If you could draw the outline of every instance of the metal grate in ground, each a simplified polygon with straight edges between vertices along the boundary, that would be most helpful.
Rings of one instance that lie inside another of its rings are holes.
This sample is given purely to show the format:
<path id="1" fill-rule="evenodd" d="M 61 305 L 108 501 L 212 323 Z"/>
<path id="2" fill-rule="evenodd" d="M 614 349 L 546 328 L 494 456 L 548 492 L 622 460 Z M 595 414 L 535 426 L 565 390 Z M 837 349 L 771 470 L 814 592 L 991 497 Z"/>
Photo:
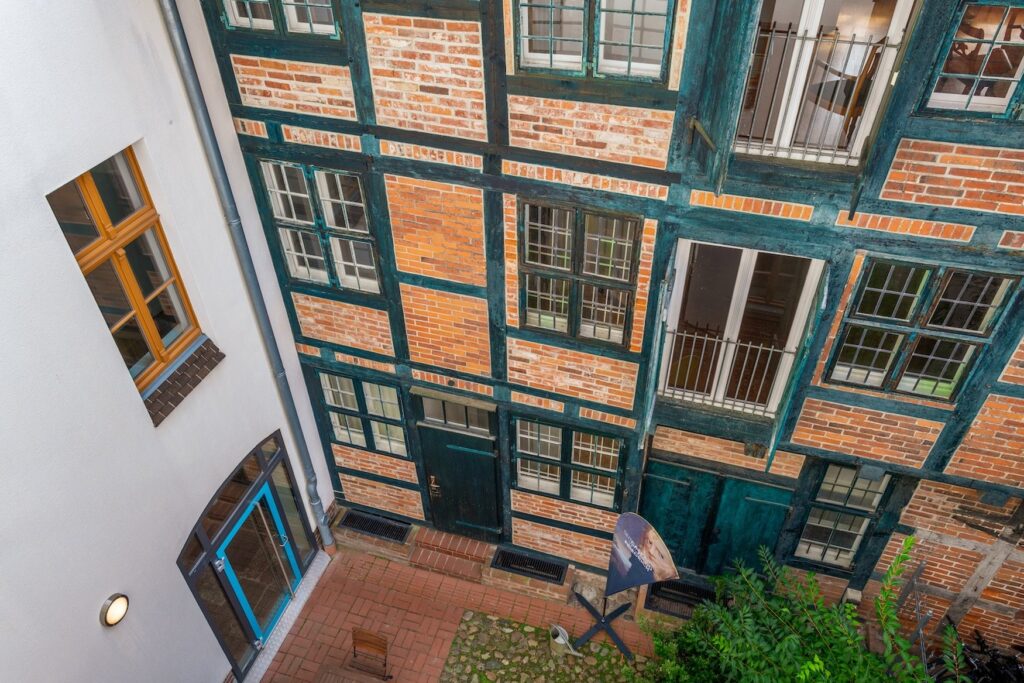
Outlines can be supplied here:
<path id="1" fill-rule="evenodd" d="M 348 510 L 339 524 L 339 526 L 380 538 L 401 543 L 405 543 L 411 529 L 411 524 L 392 520 L 356 510 Z"/>

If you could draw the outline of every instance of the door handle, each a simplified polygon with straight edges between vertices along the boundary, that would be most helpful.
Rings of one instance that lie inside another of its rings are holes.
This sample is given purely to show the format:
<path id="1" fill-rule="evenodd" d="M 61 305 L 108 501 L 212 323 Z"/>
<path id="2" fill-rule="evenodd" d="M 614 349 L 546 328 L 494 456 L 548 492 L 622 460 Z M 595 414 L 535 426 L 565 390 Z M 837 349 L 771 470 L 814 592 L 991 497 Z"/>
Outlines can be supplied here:
<path id="1" fill-rule="evenodd" d="M 439 498 L 441 494 L 441 486 L 437 479 L 435 475 L 430 475 L 428 487 L 430 499 L 434 499 Z"/>

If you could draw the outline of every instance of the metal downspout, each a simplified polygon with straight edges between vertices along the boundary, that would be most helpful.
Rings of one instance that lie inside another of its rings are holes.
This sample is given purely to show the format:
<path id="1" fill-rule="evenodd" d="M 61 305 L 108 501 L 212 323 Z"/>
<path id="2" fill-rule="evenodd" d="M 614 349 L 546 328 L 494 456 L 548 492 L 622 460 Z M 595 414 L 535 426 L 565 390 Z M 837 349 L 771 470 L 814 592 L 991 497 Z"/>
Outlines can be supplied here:
<path id="1" fill-rule="evenodd" d="M 285 410 L 290 430 L 295 438 L 304 475 L 310 504 L 325 548 L 329 550 L 334 546 L 334 538 L 317 490 L 317 478 L 274 334 L 253 261 L 221 154 L 215 138 L 212 122 L 201 89 L 175 0 L 158 0 L 175 56 L 213 177 L 219 199 L 224 211 L 232 241 L 259 326 L 260 335 L 272 366 L 277 389 Z"/>

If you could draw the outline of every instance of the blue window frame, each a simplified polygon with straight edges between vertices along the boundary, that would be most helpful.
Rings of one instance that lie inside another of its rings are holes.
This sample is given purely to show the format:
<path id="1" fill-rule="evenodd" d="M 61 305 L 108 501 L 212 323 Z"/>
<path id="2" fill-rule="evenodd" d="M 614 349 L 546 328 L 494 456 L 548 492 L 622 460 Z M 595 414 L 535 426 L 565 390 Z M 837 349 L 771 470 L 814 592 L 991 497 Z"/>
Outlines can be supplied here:
<path id="1" fill-rule="evenodd" d="M 520 417 L 515 419 L 515 433 L 513 447 L 515 461 L 513 485 L 518 489 L 557 497 L 568 501 L 617 510 L 619 503 L 624 442 L 621 438 L 571 429 L 535 420 Z"/>
<path id="2" fill-rule="evenodd" d="M 368 220 L 361 178 L 354 173 L 262 159 L 259 164 L 275 225 L 285 269 L 290 279 L 372 294 L 381 294 L 376 252 Z"/>
<path id="3" fill-rule="evenodd" d="M 978 358 L 986 348 L 1004 307 L 1015 291 L 1018 278 L 949 267 L 937 267 L 871 258 L 865 264 L 863 273 L 838 335 L 829 368 L 828 382 L 946 401 L 953 401 Z"/>
<path id="4" fill-rule="evenodd" d="M 662 81 L 665 76 L 676 0 L 516 0 L 515 17 L 517 64 L 521 71 L 547 71 L 570 75 L 598 77 L 620 77 L 650 81 Z"/>
<path id="5" fill-rule="evenodd" d="M 338 14 L 334 6 L 334 0 L 222 0 L 222 16 L 225 26 L 229 29 L 239 29 L 273 33 L 281 35 L 304 35 L 340 38 L 341 32 L 337 19 Z"/>
<path id="6" fill-rule="evenodd" d="M 990 0 L 986 2 L 964 2 L 958 11 L 954 26 L 946 40 L 922 106 L 926 109 L 961 112 L 966 114 L 996 118 L 1017 118 L 1021 113 L 1024 90 L 1021 85 L 1024 74 L 1024 3 L 1019 0 Z"/>

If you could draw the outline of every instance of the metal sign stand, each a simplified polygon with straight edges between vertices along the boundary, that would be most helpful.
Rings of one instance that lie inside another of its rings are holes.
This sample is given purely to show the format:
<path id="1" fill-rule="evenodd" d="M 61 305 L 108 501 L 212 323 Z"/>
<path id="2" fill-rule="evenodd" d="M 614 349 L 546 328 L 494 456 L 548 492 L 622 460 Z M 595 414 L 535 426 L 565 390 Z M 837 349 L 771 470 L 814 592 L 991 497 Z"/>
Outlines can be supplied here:
<path id="1" fill-rule="evenodd" d="M 595 620 L 595 624 L 587 631 L 573 644 L 574 648 L 579 649 L 593 638 L 599 631 L 604 630 L 612 641 L 628 661 L 633 661 L 634 657 L 630 650 L 617 634 L 611 625 L 614 620 L 626 612 L 633 603 L 626 603 L 620 606 L 607 615 L 605 613 L 607 606 L 607 595 L 603 600 L 603 607 L 600 612 L 579 593 L 573 590 L 576 598 L 587 610 Z"/>

